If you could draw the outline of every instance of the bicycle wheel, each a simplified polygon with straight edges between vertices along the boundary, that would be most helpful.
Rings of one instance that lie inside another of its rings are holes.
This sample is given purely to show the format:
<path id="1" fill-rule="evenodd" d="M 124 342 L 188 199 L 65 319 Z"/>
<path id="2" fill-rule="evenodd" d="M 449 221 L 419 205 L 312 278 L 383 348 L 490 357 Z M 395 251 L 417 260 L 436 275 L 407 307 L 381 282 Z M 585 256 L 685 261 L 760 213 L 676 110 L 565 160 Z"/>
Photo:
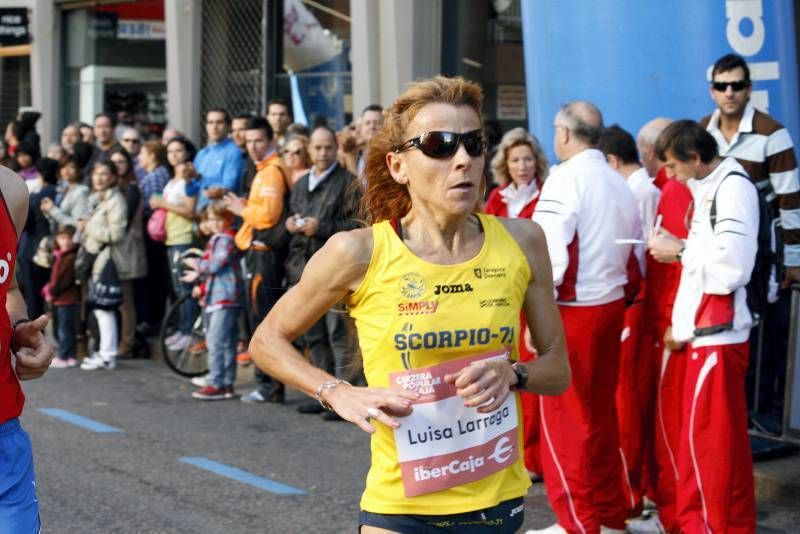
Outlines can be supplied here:
<path id="1" fill-rule="evenodd" d="M 202 312 L 198 307 L 196 313 L 192 320 L 191 341 L 186 347 L 180 350 L 170 350 L 166 344 L 166 339 L 176 332 L 180 323 L 181 307 L 185 300 L 192 298 L 191 295 L 185 294 L 179 298 L 168 308 L 161 326 L 160 335 L 160 340 L 164 361 L 173 372 L 185 377 L 194 377 L 207 374 L 208 370 Z"/>

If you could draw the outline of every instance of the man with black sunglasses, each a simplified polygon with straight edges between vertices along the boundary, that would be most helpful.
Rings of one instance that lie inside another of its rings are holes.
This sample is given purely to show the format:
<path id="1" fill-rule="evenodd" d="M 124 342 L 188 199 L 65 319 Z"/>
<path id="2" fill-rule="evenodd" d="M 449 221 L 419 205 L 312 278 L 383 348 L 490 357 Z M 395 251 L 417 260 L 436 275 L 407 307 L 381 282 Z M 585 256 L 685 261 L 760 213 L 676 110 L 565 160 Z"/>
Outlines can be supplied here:
<path id="1" fill-rule="evenodd" d="M 750 407 L 756 407 L 753 391 L 756 379 L 760 382 L 757 412 L 780 420 L 782 408 L 791 296 L 788 285 L 800 282 L 800 182 L 794 146 L 788 130 L 771 116 L 755 108 L 751 100 L 752 89 L 748 65 L 741 56 L 730 54 L 718 59 L 713 67 L 710 93 L 717 106 L 716 111 L 699 122 L 716 139 L 720 155 L 734 157 L 744 167 L 764 201 L 775 236 L 774 245 L 761 238 L 751 286 L 763 288 L 751 295 L 751 304 L 755 304 L 757 312 L 764 318 L 763 331 L 768 333 L 762 350 L 757 342 L 759 329 L 754 329 L 751 341 L 751 370 L 747 379 Z M 759 350 L 762 358 L 760 376 L 756 378 L 754 372 Z M 765 230 L 758 235 L 771 234 Z"/>
<path id="2" fill-rule="evenodd" d="M 782 282 L 783 288 L 792 282 L 800 282 L 800 183 L 793 143 L 789 133 L 782 125 L 769 115 L 754 108 L 750 100 L 752 89 L 749 69 L 743 57 L 733 54 L 729 54 L 717 60 L 713 67 L 710 94 L 718 108 L 699 122 L 716 138 L 721 156 L 734 156 L 745 169 L 760 191 L 771 187 L 778 209 L 782 231 L 777 237 L 784 245 L 783 250 L 778 250 L 778 255 L 783 257 L 785 272 Z"/>

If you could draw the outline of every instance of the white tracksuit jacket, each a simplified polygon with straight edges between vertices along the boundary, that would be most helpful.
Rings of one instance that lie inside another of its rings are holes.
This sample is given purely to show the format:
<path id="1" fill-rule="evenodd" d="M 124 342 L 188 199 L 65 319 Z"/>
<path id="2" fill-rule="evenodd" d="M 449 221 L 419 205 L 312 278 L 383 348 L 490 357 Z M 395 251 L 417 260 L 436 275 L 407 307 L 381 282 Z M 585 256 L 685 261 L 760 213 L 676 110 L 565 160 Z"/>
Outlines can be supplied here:
<path id="1" fill-rule="evenodd" d="M 744 169 L 735 159 L 728 157 L 723 160 L 712 173 L 701 180 L 691 179 L 687 184 L 693 195 L 694 209 L 691 225 L 682 257 L 682 274 L 673 309 L 672 320 L 672 336 L 677 341 L 691 342 L 694 347 L 740 343 L 748 340 L 752 318 L 746 303 L 746 285 L 750 279 L 755 261 L 759 213 L 756 189 L 749 179 L 734 175 L 722 180 L 733 171 L 745 173 Z M 695 316 L 703 294 L 728 295 L 735 291 L 733 329 L 706 336 L 694 336 Z M 717 220 L 714 231 L 711 226 L 710 213 L 715 191 Z"/>
<path id="2" fill-rule="evenodd" d="M 557 299 L 560 304 L 586 306 L 601 305 L 623 298 L 627 275 L 627 265 L 633 246 L 629 244 L 615 244 L 616 239 L 642 239 L 642 228 L 637 200 L 623 177 L 609 166 L 601 151 L 594 149 L 586 149 L 555 168 L 545 182 L 533 219 L 544 229 L 553 270 L 554 284 L 557 290 Z M 639 247 L 636 251 L 641 267 L 643 250 Z"/>

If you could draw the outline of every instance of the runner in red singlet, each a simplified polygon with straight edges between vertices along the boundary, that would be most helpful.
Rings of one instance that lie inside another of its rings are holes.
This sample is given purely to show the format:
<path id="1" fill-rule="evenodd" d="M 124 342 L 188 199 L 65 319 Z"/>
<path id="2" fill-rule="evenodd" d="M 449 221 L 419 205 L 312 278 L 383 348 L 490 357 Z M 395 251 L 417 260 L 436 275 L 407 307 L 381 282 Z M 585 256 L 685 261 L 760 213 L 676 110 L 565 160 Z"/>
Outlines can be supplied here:
<path id="1" fill-rule="evenodd" d="M 19 381 L 41 377 L 49 366 L 54 350 L 46 341 L 42 333 L 48 318 L 44 314 L 32 321 L 27 318 L 25 303 L 15 281 L 14 269 L 19 233 L 24 225 L 28 208 L 28 195 L 27 188 L 21 178 L 7 168 L 0 167 L 0 300 L 4 305 L 0 314 L 0 534 L 36 533 L 40 530 L 30 440 L 18 421 L 23 407 L 24 397 Z"/>

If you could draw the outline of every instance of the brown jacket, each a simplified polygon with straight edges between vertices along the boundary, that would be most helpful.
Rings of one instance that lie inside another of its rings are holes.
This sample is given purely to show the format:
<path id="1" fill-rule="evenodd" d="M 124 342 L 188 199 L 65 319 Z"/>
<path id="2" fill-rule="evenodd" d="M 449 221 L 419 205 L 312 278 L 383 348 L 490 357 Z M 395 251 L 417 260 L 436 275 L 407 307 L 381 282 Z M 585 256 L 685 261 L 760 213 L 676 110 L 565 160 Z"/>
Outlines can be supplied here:
<path id="1" fill-rule="evenodd" d="M 66 251 L 54 251 L 55 260 L 52 269 L 49 283 L 47 287 L 47 291 L 53 299 L 53 306 L 65 306 L 79 303 L 80 297 L 80 291 L 75 281 L 74 267 L 78 249 L 77 245 Z"/>

